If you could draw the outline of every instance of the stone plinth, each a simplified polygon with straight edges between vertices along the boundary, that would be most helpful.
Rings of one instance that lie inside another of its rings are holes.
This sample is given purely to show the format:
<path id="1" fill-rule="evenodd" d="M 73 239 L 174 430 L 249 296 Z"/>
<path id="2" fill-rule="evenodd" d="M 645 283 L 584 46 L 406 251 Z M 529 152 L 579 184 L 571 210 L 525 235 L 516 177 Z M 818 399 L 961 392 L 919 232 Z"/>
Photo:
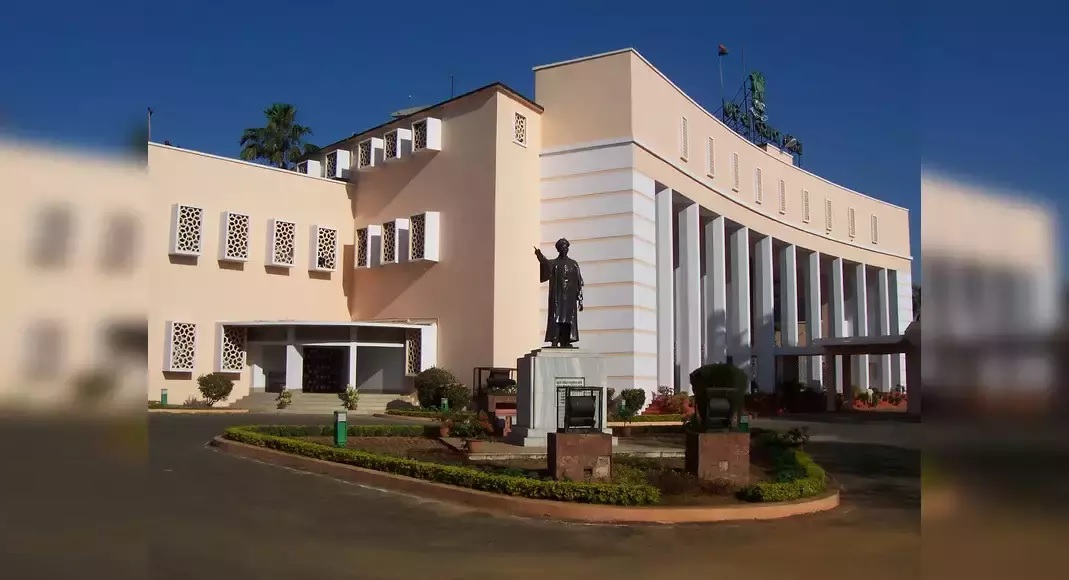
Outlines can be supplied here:
<path id="1" fill-rule="evenodd" d="M 563 410 L 558 407 L 557 383 L 581 383 L 587 387 L 601 389 L 600 417 L 604 426 L 607 415 L 604 362 L 601 355 L 580 349 L 546 348 L 533 351 L 517 360 L 517 382 L 516 419 L 509 438 L 509 443 L 530 447 L 546 447 L 548 435 L 556 432 L 563 417 Z M 603 426 L 603 432 L 611 435 L 611 429 Z"/>
<path id="2" fill-rule="evenodd" d="M 737 484 L 748 484 L 750 476 L 750 433 L 712 432 L 708 433 L 686 433 L 685 466 L 687 472 L 707 481 L 727 480 Z"/>
<path id="3" fill-rule="evenodd" d="M 547 455 L 549 469 L 556 480 L 589 481 L 609 481 L 611 477 L 611 459 L 613 444 L 611 435 L 596 433 L 589 434 L 579 433 L 549 433 Z"/>

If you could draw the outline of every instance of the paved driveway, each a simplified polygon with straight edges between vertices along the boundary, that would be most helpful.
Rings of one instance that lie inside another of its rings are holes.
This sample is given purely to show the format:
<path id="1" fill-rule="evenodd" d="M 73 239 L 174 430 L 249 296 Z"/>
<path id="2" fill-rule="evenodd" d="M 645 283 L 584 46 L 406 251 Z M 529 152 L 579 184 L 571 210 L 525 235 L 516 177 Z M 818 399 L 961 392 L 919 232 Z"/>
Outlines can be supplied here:
<path id="1" fill-rule="evenodd" d="M 841 478 L 847 489 L 843 507 L 832 513 L 772 522 L 708 525 L 621 527 L 579 525 L 491 516 L 224 455 L 204 445 L 227 424 L 265 422 L 264 417 L 244 416 L 215 417 L 153 415 L 150 420 L 152 453 L 150 485 L 154 496 L 167 503 L 155 522 L 151 568 L 154 578 L 369 578 L 548 578 L 586 578 L 613 575 L 617 578 L 656 578 L 684 573 L 704 577 L 770 578 L 853 577 L 862 569 L 866 578 L 901 578 L 916 575 L 920 539 L 917 451 L 870 443 L 823 442 L 811 444 L 812 452 Z M 276 415 L 270 422 L 302 423 L 309 419 Z"/>
<path id="2" fill-rule="evenodd" d="M 229 424 L 273 422 L 300 423 L 325 419 L 288 416 L 199 416 L 154 414 L 149 416 L 150 444 L 147 472 L 135 430 L 0 420 L 0 457 L 4 458 L 0 515 L 0 577 L 24 580 L 69 578 L 118 580 L 127 578 L 256 580 L 322 578 L 534 579 L 679 577 L 769 579 L 837 578 L 896 579 L 917 576 L 920 541 L 918 451 L 873 441 L 860 430 L 859 441 L 848 441 L 852 427 L 838 425 L 834 440 L 812 442 L 809 449 L 845 485 L 844 505 L 834 512 L 771 522 L 701 525 L 618 527 L 581 525 L 490 516 L 225 455 L 205 445 Z"/>

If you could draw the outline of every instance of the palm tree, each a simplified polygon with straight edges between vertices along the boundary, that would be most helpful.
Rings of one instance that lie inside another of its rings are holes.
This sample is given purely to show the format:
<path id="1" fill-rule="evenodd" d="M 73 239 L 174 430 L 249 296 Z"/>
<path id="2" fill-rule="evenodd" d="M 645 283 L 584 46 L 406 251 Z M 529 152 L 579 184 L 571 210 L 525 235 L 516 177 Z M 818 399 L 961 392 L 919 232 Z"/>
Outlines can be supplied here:
<path id="1" fill-rule="evenodd" d="M 290 168 L 301 156 L 318 151 L 318 147 L 303 140 L 312 135 L 311 129 L 296 122 L 296 107 L 289 104 L 275 103 L 263 112 L 268 122 L 264 127 L 245 129 L 240 140 L 241 149 L 240 156 L 243 160 L 260 162 L 278 168 Z"/>

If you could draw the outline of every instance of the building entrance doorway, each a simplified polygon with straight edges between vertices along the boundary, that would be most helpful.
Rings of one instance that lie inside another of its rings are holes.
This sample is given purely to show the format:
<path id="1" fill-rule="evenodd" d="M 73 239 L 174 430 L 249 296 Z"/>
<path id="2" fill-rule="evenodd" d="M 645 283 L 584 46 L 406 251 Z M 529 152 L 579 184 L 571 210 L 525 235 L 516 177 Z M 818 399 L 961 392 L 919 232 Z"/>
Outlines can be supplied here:
<path id="1" fill-rule="evenodd" d="M 306 346 L 303 350 L 303 371 L 302 390 L 306 393 L 339 393 L 344 391 L 348 377 L 348 371 L 347 367 L 349 359 L 347 346 Z"/>

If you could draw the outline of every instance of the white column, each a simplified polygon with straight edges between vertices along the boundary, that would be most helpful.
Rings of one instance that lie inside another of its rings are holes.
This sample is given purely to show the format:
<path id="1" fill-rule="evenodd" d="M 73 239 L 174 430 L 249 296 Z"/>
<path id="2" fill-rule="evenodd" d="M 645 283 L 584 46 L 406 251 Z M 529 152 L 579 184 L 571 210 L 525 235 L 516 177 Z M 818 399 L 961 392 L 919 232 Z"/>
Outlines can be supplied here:
<path id="1" fill-rule="evenodd" d="M 897 334 L 893 331 L 891 324 L 891 307 L 889 277 L 887 269 L 881 267 L 877 274 L 877 307 L 879 334 L 886 336 Z M 888 392 L 892 387 L 892 355 L 881 355 L 879 364 L 880 372 L 880 381 L 878 387 L 881 391 Z"/>
<path id="2" fill-rule="evenodd" d="M 701 289 L 700 236 L 699 205 L 691 202 L 678 214 L 679 240 L 680 290 L 679 318 L 677 322 L 680 374 L 680 391 L 690 393 L 691 389 L 688 379 L 689 374 L 701 366 Z"/>
<path id="3" fill-rule="evenodd" d="M 706 339 L 706 363 L 721 363 L 726 361 L 727 351 L 727 306 L 725 217 L 719 216 L 705 225 L 706 295 L 706 319 L 705 323 Z"/>
<path id="4" fill-rule="evenodd" d="M 730 303 L 734 313 L 730 318 L 732 326 L 729 330 L 729 355 L 733 357 L 734 365 L 750 375 L 751 318 L 750 313 L 750 277 L 749 266 L 750 260 L 749 231 L 748 227 L 742 227 L 731 234 L 732 270 L 732 278 Z"/>
<path id="5" fill-rule="evenodd" d="M 856 323 L 854 327 L 854 336 L 862 337 L 869 336 L 868 315 L 868 297 L 867 268 L 865 264 L 855 264 L 854 269 L 855 287 Z M 857 385 L 863 392 L 870 389 L 869 354 L 856 355 L 855 363 L 858 380 Z"/>
<path id="6" fill-rule="evenodd" d="M 286 361 L 286 390 L 301 390 L 303 387 L 303 357 L 301 347 L 296 344 L 296 329 L 292 326 L 287 328 Z"/>
<path id="7" fill-rule="evenodd" d="M 807 288 L 806 317 L 807 344 L 812 345 L 814 340 L 822 338 L 823 334 L 821 314 L 821 273 L 820 264 L 821 256 L 819 252 L 811 252 L 807 259 L 805 271 Z M 808 380 L 810 384 L 819 385 L 823 383 L 822 365 L 823 356 L 813 356 L 810 360 Z"/>
<path id="8" fill-rule="evenodd" d="M 776 383 L 775 368 L 774 280 L 773 240 L 769 235 L 760 239 L 756 246 L 754 277 L 754 347 L 757 359 L 757 381 L 759 389 L 763 392 L 774 392 Z"/>
<path id="9" fill-rule="evenodd" d="M 358 388 L 356 367 L 357 363 L 357 327 L 350 327 L 349 332 L 348 373 L 348 385 Z"/>
<path id="10" fill-rule="evenodd" d="M 831 318 L 829 328 L 831 337 L 838 338 L 843 338 L 845 334 L 845 312 L 843 262 L 841 258 L 833 258 L 831 265 L 830 291 L 831 295 L 829 314 Z M 835 389 L 839 392 L 844 392 L 844 386 L 849 387 L 848 377 L 843 377 L 843 366 L 841 356 L 835 356 L 833 361 L 828 361 L 833 367 L 833 385 L 828 386 L 828 390 Z"/>
<path id="11" fill-rule="evenodd" d="M 788 245 L 783 251 L 781 258 L 780 294 L 781 298 L 781 320 L 780 324 L 782 340 L 781 344 L 785 346 L 798 346 L 798 325 L 799 321 L 798 310 L 797 250 L 795 245 Z"/>
<path id="12" fill-rule="evenodd" d="M 656 224 L 657 313 L 657 371 L 658 385 L 674 386 L 675 382 L 674 361 L 674 278 L 673 255 L 673 221 L 672 190 L 665 188 L 655 194 Z"/>

